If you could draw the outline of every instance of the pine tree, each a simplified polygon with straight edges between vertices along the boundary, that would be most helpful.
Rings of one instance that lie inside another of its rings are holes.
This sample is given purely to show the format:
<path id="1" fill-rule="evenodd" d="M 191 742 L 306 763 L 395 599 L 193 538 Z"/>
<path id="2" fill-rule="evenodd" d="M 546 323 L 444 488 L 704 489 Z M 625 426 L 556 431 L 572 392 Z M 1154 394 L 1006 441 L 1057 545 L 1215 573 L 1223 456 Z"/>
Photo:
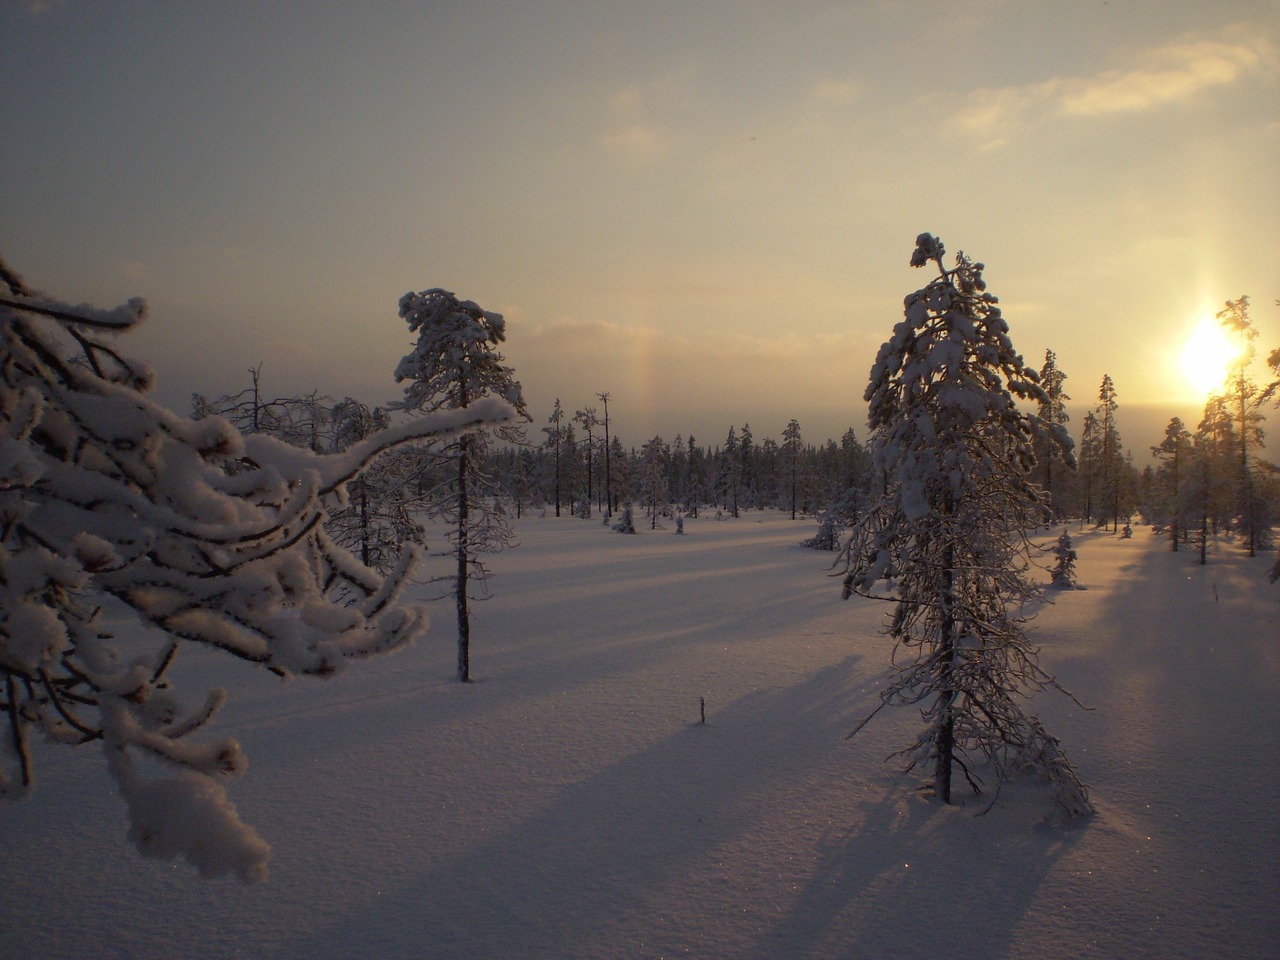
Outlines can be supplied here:
<path id="1" fill-rule="evenodd" d="M 565 435 L 564 422 L 565 417 L 561 405 L 560 400 L 557 396 L 549 420 L 550 426 L 542 428 L 544 432 L 548 434 L 547 445 L 553 452 L 554 470 L 554 485 L 553 489 L 555 516 L 560 518 L 561 512 L 562 476 L 562 453 Z"/>
<path id="2" fill-rule="evenodd" d="M 754 455 L 755 451 L 755 443 L 749 423 L 744 423 L 739 434 L 738 445 L 735 452 L 738 468 L 738 484 L 740 492 L 740 498 L 748 507 L 757 506 L 757 493 L 758 473 Z M 738 517 L 738 506 L 735 502 L 734 516 Z"/>
<path id="3" fill-rule="evenodd" d="M 608 392 L 601 392 L 596 395 L 602 404 L 604 413 L 601 423 L 604 430 L 605 476 L 605 517 L 606 523 L 614 508 L 614 492 L 612 468 L 612 447 L 610 435 L 610 420 L 608 403 L 612 395 Z"/>
<path id="4" fill-rule="evenodd" d="M 1077 559 L 1077 553 L 1073 545 L 1068 529 L 1064 527 L 1062 532 L 1051 551 L 1054 557 L 1054 564 L 1051 570 L 1051 584 L 1058 589 L 1075 589 L 1076 585 L 1075 563 Z"/>
<path id="5" fill-rule="evenodd" d="M 594 496 L 593 483 L 593 457 L 595 442 L 593 430 L 602 423 L 598 417 L 595 408 L 588 407 L 575 412 L 573 419 L 582 427 L 587 436 L 583 446 L 586 457 L 586 489 L 585 500 L 586 508 L 581 514 L 582 518 L 589 519 L 591 515 L 591 504 Z"/>
<path id="6" fill-rule="evenodd" d="M 739 456 L 738 441 L 735 428 L 731 425 L 720 458 L 720 467 L 717 485 L 722 494 L 725 505 L 729 507 L 732 517 L 739 518 L 739 491 L 741 472 L 741 466 Z"/>
<path id="7" fill-rule="evenodd" d="M 1201 564 L 1206 564 L 1210 533 L 1217 534 L 1221 524 L 1231 516 L 1234 492 L 1238 488 L 1237 477 L 1238 460 L 1232 455 L 1237 447 L 1234 430 L 1234 422 L 1224 398 L 1220 396 L 1210 396 L 1206 403 L 1204 415 L 1198 426 L 1194 439 L 1194 457 L 1196 462 L 1191 500 L 1195 504 L 1200 523 L 1198 539 Z"/>
<path id="8" fill-rule="evenodd" d="M 1250 557 L 1254 557 L 1271 526 L 1269 505 L 1265 497 L 1259 495 L 1250 451 L 1261 446 L 1263 438 L 1261 404 L 1265 394 L 1249 376 L 1249 368 L 1255 356 L 1253 342 L 1258 335 L 1249 317 L 1249 301 L 1247 295 L 1227 302 L 1224 309 L 1216 315 L 1224 329 L 1238 338 L 1240 345 L 1232 364 L 1223 399 L 1229 406 L 1235 419 L 1237 448 L 1237 472 L 1236 521 Z"/>
<path id="9" fill-rule="evenodd" d="M 859 522 L 843 552 L 846 596 L 890 597 L 896 601 L 890 634 L 896 641 L 897 675 L 881 695 L 882 704 L 920 704 L 926 726 L 914 743 L 901 752 L 910 767 L 932 762 L 934 795 L 951 803 L 953 767 L 957 766 L 976 792 L 980 784 L 979 761 L 987 763 L 1000 781 L 1032 769 L 1052 782 L 1059 805 L 1072 816 L 1091 810 L 1086 792 L 1051 735 L 1022 706 L 1028 694 L 1059 684 L 1040 667 L 1015 611 L 1039 592 L 1023 575 L 1030 547 L 1025 532 L 1043 520 L 1043 508 L 1030 474 L 1034 467 L 1032 416 L 1018 410 L 1014 397 L 1038 403 L 1046 399 L 1035 374 L 1015 352 L 995 297 L 987 292 L 981 265 L 958 253 L 954 269 L 945 267 L 943 243 L 922 233 L 911 260 L 912 267 L 936 266 L 940 275 L 905 300 L 905 316 L 877 356 L 866 393 L 876 468 L 884 474 L 886 492 Z"/>
<path id="10" fill-rule="evenodd" d="M 696 446 L 695 439 L 691 434 L 687 441 L 687 458 L 689 479 L 683 504 L 683 509 L 688 516 L 697 519 L 700 505 L 706 501 L 707 493 L 706 470 L 706 456 L 702 449 Z"/>
<path id="11" fill-rule="evenodd" d="M 1186 505 L 1183 498 L 1186 481 L 1185 468 L 1192 451 L 1192 437 L 1179 417 L 1173 417 L 1167 427 L 1161 445 L 1152 447 L 1152 452 L 1161 462 L 1161 474 L 1163 482 L 1163 494 L 1160 511 L 1161 517 L 1169 527 L 1171 550 L 1177 552 L 1181 529 L 1185 523 Z"/>
<path id="12" fill-rule="evenodd" d="M 1088 411 L 1085 416 L 1082 427 L 1078 475 L 1078 506 L 1082 529 L 1084 523 L 1093 521 L 1100 473 L 1100 429 L 1099 422 L 1094 412 Z"/>
<path id="13" fill-rule="evenodd" d="M 803 449 L 800 425 L 796 419 L 791 419 L 783 433 L 782 452 L 786 462 L 790 503 L 790 515 L 792 520 L 796 520 L 797 510 L 797 494 L 799 482 L 800 460 Z"/>
<path id="14" fill-rule="evenodd" d="M 668 500 L 668 484 L 666 476 L 666 464 L 669 454 L 668 448 L 661 436 L 655 436 L 643 446 L 642 453 L 640 479 L 640 492 L 651 522 L 651 529 L 657 529 L 658 519 Z"/>
<path id="15" fill-rule="evenodd" d="M 1065 480 L 1075 465 L 1069 453 L 1070 445 L 1066 440 L 1066 424 L 1070 421 L 1065 402 L 1071 398 L 1063 389 L 1066 376 L 1057 366 L 1056 356 L 1052 350 L 1046 350 L 1045 361 L 1040 370 L 1040 383 L 1046 399 L 1038 405 L 1038 421 L 1051 431 L 1052 435 L 1037 435 L 1035 449 L 1039 468 L 1037 477 L 1046 492 L 1048 505 L 1055 520 L 1065 517 L 1064 492 Z"/>
<path id="16" fill-rule="evenodd" d="M 613 525 L 612 529 L 619 533 L 635 535 L 637 532 L 635 528 L 632 502 L 628 500 L 624 502 L 622 511 L 619 521 Z"/>
<path id="17" fill-rule="evenodd" d="M 407 383 L 397 408 L 422 413 L 444 410 L 464 410 L 491 396 L 505 401 L 525 420 L 529 419 L 518 382 L 496 348 L 505 340 L 505 321 L 500 314 L 483 310 L 473 301 L 457 299 L 450 291 L 437 288 L 404 294 L 399 303 L 399 315 L 418 338 L 413 350 L 402 358 L 395 371 L 395 381 Z M 489 442 L 486 432 L 482 430 L 456 438 L 438 451 L 454 465 L 452 482 L 437 487 L 424 504 L 431 515 L 444 519 L 451 527 L 449 539 L 456 572 L 449 578 L 456 606 L 458 637 L 458 680 L 470 681 L 469 585 L 473 583 L 483 590 L 489 574 L 482 557 L 512 544 L 515 539 L 506 518 L 491 505 L 498 491 L 492 477 L 483 471 Z M 523 435 L 513 424 L 496 430 L 501 439 L 518 442 Z"/>
<path id="18" fill-rule="evenodd" d="M 1105 520 L 1109 517 L 1113 525 L 1113 530 L 1118 531 L 1125 482 L 1124 454 L 1116 421 L 1116 412 L 1118 408 L 1117 393 L 1109 375 L 1104 374 L 1099 391 L 1099 403 L 1096 409 L 1096 418 L 1098 430 L 1098 475 L 1100 486 L 1098 498 L 1104 513 L 1099 515 Z"/>

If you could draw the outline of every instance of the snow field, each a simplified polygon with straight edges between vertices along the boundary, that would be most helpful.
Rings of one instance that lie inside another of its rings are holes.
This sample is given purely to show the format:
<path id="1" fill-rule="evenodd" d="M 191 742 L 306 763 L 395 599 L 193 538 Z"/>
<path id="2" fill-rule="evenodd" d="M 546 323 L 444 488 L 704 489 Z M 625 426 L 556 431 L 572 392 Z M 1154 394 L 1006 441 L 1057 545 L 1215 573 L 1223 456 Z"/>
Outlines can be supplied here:
<path id="1" fill-rule="evenodd" d="M 591 520 L 526 518 L 515 525 L 523 545 L 492 559 L 494 598 L 474 607 L 472 685 L 454 683 L 452 605 L 439 603 L 427 642 L 324 681 L 279 682 L 204 651 L 184 651 L 182 685 L 226 684 L 232 696 L 215 729 L 238 737 L 250 760 L 249 774 L 229 788 L 241 814 L 274 845 L 270 881 L 255 887 L 200 881 L 187 865 L 140 861 L 124 839 L 125 817 L 94 752 L 40 751 L 36 797 L 0 810 L 0 958 L 631 958 L 1022 957 L 1231 958 L 1275 955 L 1279 946 L 1280 750 L 1273 718 L 1280 686 L 1280 590 L 1265 583 L 1266 558 L 1249 561 L 1224 544 L 1204 569 L 1139 528 L 1132 541 L 1073 529 L 1082 591 L 1055 592 L 1032 625 L 1044 662 L 1092 711 L 1047 693 L 1035 705 L 1091 789 L 1100 814 L 1081 824 L 1047 825 L 1048 795 L 1040 785 L 1010 784 L 988 814 L 985 798 L 947 810 L 920 798 L 887 754 L 908 742 L 918 717 L 909 709 L 885 710 L 852 741 L 844 737 L 873 706 L 888 669 L 889 642 L 878 633 L 887 605 L 839 599 L 839 581 L 825 577 L 831 556 L 797 547 L 814 524 L 754 512 L 724 523 L 705 518 L 624 537 Z"/>

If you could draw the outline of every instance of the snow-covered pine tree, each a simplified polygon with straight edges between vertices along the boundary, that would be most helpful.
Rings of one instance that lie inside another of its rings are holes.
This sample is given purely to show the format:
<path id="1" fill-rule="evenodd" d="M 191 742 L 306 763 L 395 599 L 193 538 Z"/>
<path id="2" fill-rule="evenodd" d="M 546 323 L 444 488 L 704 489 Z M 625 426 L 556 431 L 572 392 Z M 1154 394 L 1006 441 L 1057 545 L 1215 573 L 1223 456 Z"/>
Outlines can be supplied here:
<path id="1" fill-rule="evenodd" d="M 783 432 L 783 442 L 781 448 L 786 464 L 791 519 L 795 521 L 797 513 L 797 496 L 799 484 L 800 460 L 803 450 L 802 432 L 798 420 L 793 418 L 789 422 Z"/>
<path id="2" fill-rule="evenodd" d="M 649 517 L 652 529 L 657 530 L 658 519 L 669 501 L 667 474 L 666 466 L 669 455 L 669 448 L 660 435 L 656 435 L 642 447 L 640 470 L 640 495 Z"/>
<path id="3" fill-rule="evenodd" d="M 582 507 L 579 512 L 579 516 L 584 519 L 591 519 L 591 508 L 594 492 L 593 484 L 594 474 L 594 450 L 596 443 L 593 432 L 595 428 L 602 425 L 595 408 L 588 407 L 574 412 L 573 420 L 581 426 L 588 437 L 582 444 L 586 462 L 585 468 L 586 488 Z"/>
<path id="4" fill-rule="evenodd" d="M 1186 501 L 1187 477 L 1186 469 L 1192 453 L 1192 437 L 1180 418 L 1173 416 L 1166 428 L 1164 439 L 1160 445 L 1151 447 L 1152 453 L 1161 463 L 1159 476 L 1163 487 L 1160 499 L 1160 518 L 1169 528 L 1171 550 L 1176 552 L 1186 524 L 1188 505 Z"/>
<path id="5" fill-rule="evenodd" d="M 1192 479 L 1188 493 L 1194 516 L 1199 521 L 1198 544 L 1200 565 L 1207 564 L 1210 533 L 1216 534 L 1223 523 L 1229 522 L 1236 502 L 1235 493 L 1238 488 L 1238 444 L 1235 437 L 1234 422 L 1225 399 L 1212 394 L 1206 401 L 1203 417 L 1194 434 Z"/>
<path id="6" fill-rule="evenodd" d="M 610 421 L 608 405 L 612 394 L 608 392 L 601 392 L 596 395 L 603 405 L 603 417 L 600 422 L 604 430 L 605 479 L 604 486 L 604 522 L 607 522 L 613 511 L 614 488 L 613 484 L 612 465 L 613 460 L 610 433 Z"/>
<path id="7" fill-rule="evenodd" d="M 1075 565 L 1077 557 L 1068 529 L 1064 527 L 1062 532 L 1051 551 L 1054 558 L 1054 564 L 1051 570 L 1051 585 L 1060 589 L 1075 589 L 1077 585 L 1076 580 Z"/>
<path id="8" fill-rule="evenodd" d="M 685 493 L 683 508 L 686 515 L 696 519 L 701 505 L 707 500 L 707 467 L 706 456 L 702 448 L 697 447 L 694 436 L 690 435 L 687 441 L 687 456 L 689 479 Z"/>
<path id="9" fill-rule="evenodd" d="M 562 491 L 562 453 L 565 436 L 564 422 L 565 418 L 558 396 L 548 421 L 550 426 L 541 428 L 547 435 L 546 446 L 553 451 L 554 475 L 554 484 L 553 489 L 555 516 L 561 516 Z"/>
<path id="10" fill-rule="evenodd" d="M 1046 399 L 1038 405 L 1038 422 L 1051 431 L 1061 432 L 1062 436 L 1038 436 L 1035 446 L 1038 468 L 1037 480 L 1045 490 L 1053 520 L 1065 517 L 1065 481 L 1076 465 L 1070 453 L 1070 443 L 1064 441 L 1069 417 L 1065 402 L 1071 398 L 1065 391 L 1064 383 L 1067 377 L 1057 365 L 1057 359 L 1053 350 L 1046 350 L 1045 361 L 1040 371 L 1040 383 Z"/>
<path id="11" fill-rule="evenodd" d="M 1258 548 L 1269 545 L 1269 534 L 1272 522 L 1271 507 L 1267 497 L 1260 491 L 1251 451 L 1262 446 L 1264 417 L 1260 408 L 1270 392 L 1261 390 L 1249 375 L 1249 370 L 1256 353 L 1253 343 L 1258 334 L 1249 317 L 1249 297 L 1242 296 L 1236 300 L 1228 301 L 1216 317 L 1227 332 L 1238 338 L 1239 346 L 1231 365 L 1223 398 L 1235 419 L 1237 491 L 1236 496 L 1235 522 L 1250 558 L 1255 556 Z"/>
<path id="12" fill-rule="evenodd" d="M 1093 521 L 1100 475 L 1100 424 L 1093 411 L 1088 411 L 1083 419 L 1079 452 L 1077 476 L 1077 508 L 1082 530 L 1085 523 Z"/>
<path id="13" fill-rule="evenodd" d="M 141 854 L 163 860 L 183 856 L 207 878 L 232 873 L 247 882 L 264 878 L 269 848 L 257 831 L 240 820 L 223 785 L 246 770 L 246 759 L 233 738 L 202 742 L 192 734 L 208 724 L 227 698 L 224 690 L 211 690 L 197 707 L 183 704 L 169 671 L 189 643 L 212 648 L 280 675 L 329 675 L 351 661 L 398 648 L 424 633 L 427 610 L 396 600 L 417 556 L 410 549 L 387 578 L 361 564 L 326 533 L 324 500 L 384 452 L 406 442 L 441 440 L 512 415 L 498 400 L 412 422 L 372 435 L 339 455 L 321 456 L 260 433 L 243 437 L 224 417 L 187 420 L 150 399 L 152 368 L 119 352 L 117 341 L 146 316 L 141 299 L 109 311 L 63 304 L 27 290 L 18 276 L 0 264 L 0 709 L 7 730 L 0 762 L 0 798 L 24 794 L 34 783 L 33 735 L 55 744 L 103 743 L 108 768 L 128 809 L 131 839 Z M 127 613 L 142 627 L 126 631 L 132 656 L 119 656 L 105 610 L 114 622 Z"/>
<path id="14" fill-rule="evenodd" d="M 418 338 L 413 350 L 402 358 L 395 371 L 396 382 L 406 382 L 404 397 L 395 407 L 417 413 L 467 409 L 488 397 L 501 398 L 523 419 L 528 420 L 520 385 L 496 348 L 505 340 L 505 321 L 500 314 L 484 310 L 471 300 L 460 300 L 450 291 L 436 288 L 404 294 L 399 303 L 399 315 Z M 430 514 L 443 519 L 450 525 L 450 552 L 456 571 L 449 579 L 456 605 L 458 637 L 457 677 L 464 682 L 470 680 L 469 585 L 483 588 L 490 574 L 482 558 L 515 542 L 510 525 L 491 505 L 498 492 L 495 481 L 483 471 L 489 442 L 487 430 L 479 430 L 453 438 L 438 451 L 453 463 L 452 481 L 437 487 L 424 504 Z M 507 421 L 493 430 L 500 439 L 520 443 L 524 436 L 517 422 Z"/>
<path id="15" fill-rule="evenodd" d="M 802 541 L 800 545 L 807 548 L 826 551 L 835 551 L 840 545 L 840 537 L 841 527 L 838 516 L 832 508 L 822 511 L 818 519 L 818 530 L 813 536 Z"/>
<path id="16" fill-rule="evenodd" d="M 618 521 L 612 525 L 612 529 L 617 532 L 625 534 L 637 534 L 634 522 L 634 515 L 632 501 L 626 500 L 623 505 L 621 515 Z"/>
<path id="17" fill-rule="evenodd" d="M 1127 482 L 1129 475 L 1116 419 L 1118 407 L 1117 393 L 1110 375 L 1105 373 L 1099 389 L 1099 404 L 1095 411 L 1098 431 L 1098 478 L 1100 487 L 1098 495 L 1100 517 L 1111 520 L 1113 530 L 1118 532 L 1120 525 L 1119 521 L 1122 513 L 1127 513 L 1129 492 Z"/>
<path id="18" fill-rule="evenodd" d="M 1045 519 L 1046 505 L 1029 475 L 1034 466 L 1032 417 L 1017 408 L 1015 397 L 1037 404 L 1045 399 L 1036 374 L 1015 351 L 995 297 L 987 292 L 981 265 L 958 253 L 954 268 L 945 267 L 943 244 L 928 233 L 918 236 L 911 266 L 936 265 L 940 275 L 905 299 L 905 315 L 878 353 L 867 388 L 873 457 L 885 491 L 854 528 L 843 553 L 845 594 L 896 600 L 889 633 L 896 642 L 897 675 L 881 693 L 881 704 L 919 704 L 925 725 L 916 741 L 899 753 L 911 768 L 932 763 L 934 794 L 951 803 L 953 766 L 958 768 L 977 792 L 985 763 L 1001 783 L 1027 769 L 1049 779 L 1060 807 L 1071 816 L 1091 811 L 1088 794 L 1054 739 L 1023 705 L 1030 694 L 1060 685 L 1039 666 L 1037 653 L 1024 632 L 1018 610 L 1040 591 L 1023 575 L 1030 549 L 1026 534 Z"/>
<path id="19" fill-rule="evenodd" d="M 741 475 L 741 467 L 739 459 L 738 441 L 735 426 L 730 426 L 723 450 L 718 458 L 717 485 L 718 500 L 729 510 L 734 518 L 739 517 L 739 491 Z"/>

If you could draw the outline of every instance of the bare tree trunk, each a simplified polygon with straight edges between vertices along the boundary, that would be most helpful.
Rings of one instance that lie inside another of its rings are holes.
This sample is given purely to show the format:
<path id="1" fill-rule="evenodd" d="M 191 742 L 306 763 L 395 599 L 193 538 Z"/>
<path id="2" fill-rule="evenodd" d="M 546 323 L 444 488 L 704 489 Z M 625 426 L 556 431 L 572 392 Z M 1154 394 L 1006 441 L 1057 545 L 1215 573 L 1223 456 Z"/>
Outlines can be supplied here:
<path id="1" fill-rule="evenodd" d="M 1209 462 L 1206 455 L 1203 461 L 1202 470 L 1203 487 L 1202 494 L 1202 509 L 1200 539 L 1199 565 L 1207 565 L 1207 544 L 1209 532 L 1208 520 L 1209 516 L 1209 493 L 1210 473 Z"/>
<path id="2" fill-rule="evenodd" d="M 952 613 L 954 606 L 954 548 L 948 545 L 944 553 L 944 590 L 942 598 L 943 623 L 939 651 L 940 670 L 939 683 L 939 724 L 936 742 L 935 777 L 935 795 L 945 804 L 951 804 L 951 786 L 954 751 L 954 720 L 953 705 L 956 694 L 953 677 L 955 640 Z"/>
<path id="3" fill-rule="evenodd" d="M 369 547 L 370 533 L 368 513 L 368 499 L 366 482 L 361 477 L 359 484 L 360 525 L 361 537 L 361 557 L 363 563 L 367 568 L 370 564 L 370 551 Z"/>
<path id="4" fill-rule="evenodd" d="M 1240 370 L 1237 387 L 1240 399 L 1240 434 L 1241 444 L 1240 455 L 1241 477 L 1241 510 L 1243 522 L 1247 525 L 1248 545 L 1248 557 L 1256 557 L 1257 535 L 1252 500 L 1252 488 L 1248 457 L 1248 440 L 1246 383 L 1243 364 Z"/>
<path id="5" fill-rule="evenodd" d="M 468 498 L 467 485 L 469 437 L 463 436 L 460 441 L 458 464 L 458 514 L 456 551 L 457 567 L 455 594 L 457 613 L 458 637 L 458 660 L 457 669 L 459 682 L 469 682 L 469 620 L 467 602 L 468 548 Z"/>

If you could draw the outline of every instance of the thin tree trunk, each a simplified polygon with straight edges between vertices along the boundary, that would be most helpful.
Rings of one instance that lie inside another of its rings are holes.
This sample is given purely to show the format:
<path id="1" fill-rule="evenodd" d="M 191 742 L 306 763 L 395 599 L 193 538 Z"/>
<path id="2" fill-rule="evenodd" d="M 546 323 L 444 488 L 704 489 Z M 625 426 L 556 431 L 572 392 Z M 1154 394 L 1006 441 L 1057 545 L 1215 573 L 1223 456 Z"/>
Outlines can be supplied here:
<path id="1" fill-rule="evenodd" d="M 359 490 L 361 542 L 361 555 L 364 566 L 368 567 L 370 563 L 370 555 L 369 542 L 370 536 L 368 512 L 368 500 L 367 489 L 364 479 L 361 477 Z"/>
<path id="2" fill-rule="evenodd" d="M 1252 558 L 1256 555 L 1257 536 L 1253 517 L 1251 480 L 1248 462 L 1246 384 L 1242 365 L 1237 387 L 1240 399 L 1240 422 L 1241 454 L 1240 458 L 1242 487 L 1241 508 L 1243 522 L 1247 525 L 1248 545 L 1248 556 Z"/>
<path id="3" fill-rule="evenodd" d="M 561 516 L 561 474 L 560 451 L 560 438 L 557 432 L 554 463 L 555 465 L 555 515 L 557 518 Z"/>
<path id="4" fill-rule="evenodd" d="M 1209 494 L 1210 472 L 1207 456 L 1203 463 L 1202 472 L 1203 482 L 1199 561 L 1200 565 L 1207 565 L 1207 544 L 1209 532 L 1208 526 L 1209 510 Z"/>
<path id="5" fill-rule="evenodd" d="M 943 623 L 939 651 L 940 670 L 939 683 L 939 724 L 936 742 L 935 781 L 935 795 L 945 804 L 951 804 L 951 786 L 954 751 L 954 719 L 953 706 L 956 694 L 953 677 L 954 661 L 954 624 L 952 613 L 954 602 L 954 548 L 948 544 L 944 553 L 944 590 L 942 598 Z"/>
<path id="6" fill-rule="evenodd" d="M 456 553 L 457 567 L 455 596 L 457 611 L 458 639 L 458 679 L 462 682 L 469 682 L 469 620 L 467 604 L 468 547 L 468 505 L 467 483 L 469 437 L 465 436 L 460 439 L 458 466 L 458 494 L 459 498 Z"/>

